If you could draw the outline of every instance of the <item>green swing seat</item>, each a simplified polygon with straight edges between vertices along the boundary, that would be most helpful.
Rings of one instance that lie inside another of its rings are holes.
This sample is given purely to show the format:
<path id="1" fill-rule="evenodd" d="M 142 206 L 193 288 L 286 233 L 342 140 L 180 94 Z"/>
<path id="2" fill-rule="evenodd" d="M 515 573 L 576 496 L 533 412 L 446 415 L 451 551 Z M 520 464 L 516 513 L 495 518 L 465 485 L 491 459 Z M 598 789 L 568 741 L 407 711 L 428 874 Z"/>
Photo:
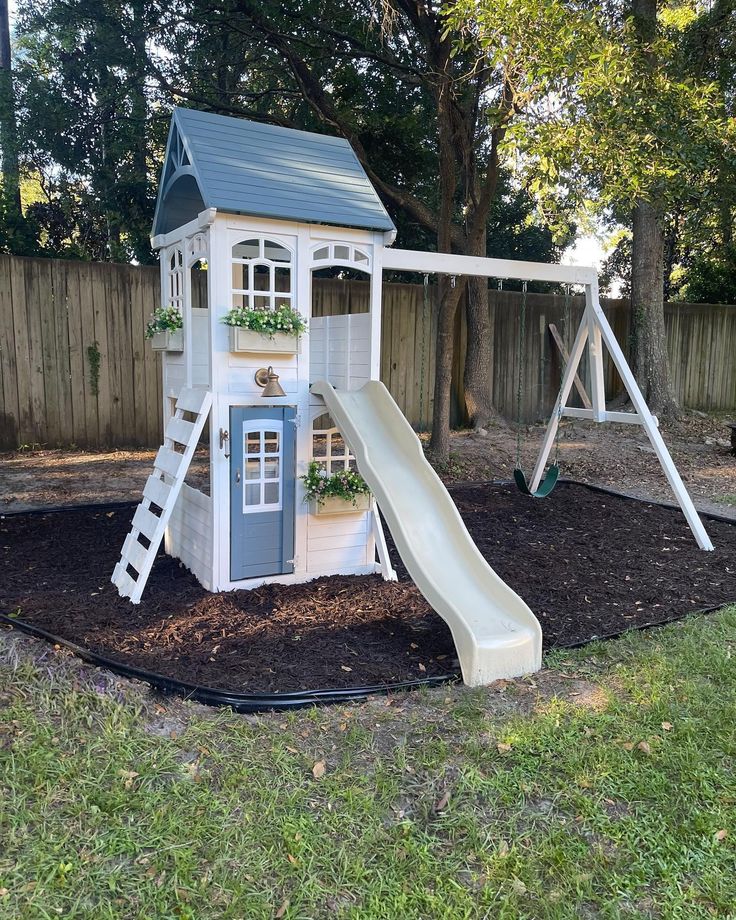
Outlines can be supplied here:
<path id="1" fill-rule="evenodd" d="M 518 364 L 517 410 L 516 431 L 516 464 L 513 475 L 516 486 L 525 495 L 540 499 L 549 496 L 554 489 L 559 479 L 560 470 L 557 461 L 551 464 L 536 490 L 532 491 L 520 464 L 522 411 L 521 402 L 523 390 L 524 364 L 524 349 L 526 334 L 526 323 L 527 281 L 522 283 L 522 294 L 520 316 L 520 332 L 518 340 L 517 360 Z M 570 302 L 570 293 L 568 285 L 565 297 L 565 329 L 569 328 L 568 318 Z M 559 447 L 559 418 L 556 441 L 557 451 Z"/>
<path id="2" fill-rule="evenodd" d="M 552 492 L 556 485 L 559 477 L 560 470 L 558 464 L 552 464 L 548 469 L 546 474 L 536 490 L 532 491 L 530 488 L 523 470 L 517 466 L 514 470 L 513 477 L 518 488 L 522 493 L 535 498 L 545 498 Z"/>

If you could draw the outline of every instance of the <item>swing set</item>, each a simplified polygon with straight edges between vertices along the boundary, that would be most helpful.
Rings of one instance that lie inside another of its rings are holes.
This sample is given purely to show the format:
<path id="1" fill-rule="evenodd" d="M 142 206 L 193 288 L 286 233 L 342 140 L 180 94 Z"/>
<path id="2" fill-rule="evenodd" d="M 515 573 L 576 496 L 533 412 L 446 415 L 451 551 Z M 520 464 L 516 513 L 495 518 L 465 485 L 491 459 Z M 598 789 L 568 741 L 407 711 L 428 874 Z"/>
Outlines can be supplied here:
<path id="1" fill-rule="evenodd" d="M 521 407 L 523 367 L 520 359 L 517 392 L 517 455 L 514 479 L 521 492 L 541 499 L 551 493 L 559 478 L 558 452 L 560 423 L 563 418 L 574 418 L 599 423 L 636 424 L 644 428 L 670 486 L 701 549 L 712 550 L 713 546 L 661 435 L 657 418 L 651 412 L 599 302 L 597 271 L 592 267 L 557 265 L 440 253 L 427 253 L 389 248 L 383 252 L 382 270 L 418 272 L 424 275 L 441 274 L 517 280 L 522 282 L 522 299 L 520 320 L 519 353 L 521 358 L 525 344 L 527 283 L 533 280 L 567 285 L 566 314 L 569 310 L 570 285 L 582 285 L 585 295 L 585 306 L 568 359 L 564 362 L 561 384 L 530 479 L 523 472 L 520 461 Z M 615 411 L 607 409 L 603 360 L 605 347 L 626 389 L 633 411 Z M 581 361 L 587 350 L 590 378 L 590 406 L 572 407 L 567 404 Z M 555 461 L 546 468 L 554 447 Z"/>

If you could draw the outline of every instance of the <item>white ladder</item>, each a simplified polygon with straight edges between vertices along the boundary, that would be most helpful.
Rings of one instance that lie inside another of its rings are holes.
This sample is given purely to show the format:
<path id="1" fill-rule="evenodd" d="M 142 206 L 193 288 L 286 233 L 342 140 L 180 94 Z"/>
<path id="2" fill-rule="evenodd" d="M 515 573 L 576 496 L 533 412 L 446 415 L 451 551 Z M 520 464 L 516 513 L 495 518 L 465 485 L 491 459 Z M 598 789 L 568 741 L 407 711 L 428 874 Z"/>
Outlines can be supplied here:
<path id="1" fill-rule="evenodd" d="M 157 553 L 189 467 L 211 406 L 212 394 L 208 390 L 183 388 L 177 398 L 175 412 L 167 422 L 164 434 L 164 444 L 159 449 L 154 462 L 154 471 L 149 477 L 144 488 L 142 501 L 137 508 L 132 521 L 132 528 L 123 545 L 120 562 L 116 564 L 111 580 L 122 597 L 127 597 L 135 604 L 139 603 Z M 185 414 L 193 414 L 195 418 L 192 422 L 185 419 Z M 139 541 L 140 536 L 148 542 L 148 547 Z M 176 446 L 184 449 L 181 453 L 177 451 Z"/>

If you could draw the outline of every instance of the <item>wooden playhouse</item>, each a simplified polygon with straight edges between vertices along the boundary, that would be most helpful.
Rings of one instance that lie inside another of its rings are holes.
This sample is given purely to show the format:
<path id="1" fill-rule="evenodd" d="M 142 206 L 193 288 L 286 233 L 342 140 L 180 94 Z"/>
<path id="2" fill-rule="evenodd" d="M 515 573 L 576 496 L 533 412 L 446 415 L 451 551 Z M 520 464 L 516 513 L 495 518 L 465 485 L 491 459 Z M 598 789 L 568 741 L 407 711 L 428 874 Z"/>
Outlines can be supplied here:
<path id="1" fill-rule="evenodd" d="M 351 463 L 350 454 L 326 415 L 323 399 L 310 395 L 310 382 L 325 379 L 341 388 L 356 388 L 379 375 L 380 281 L 371 285 L 370 312 L 314 318 L 302 336 L 266 336 L 224 325 L 223 316 L 234 306 L 257 307 L 288 304 L 310 317 L 312 273 L 331 265 L 357 271 L 372 279 L 377 252 L 395 236 L 395 228 L 347 141 L 185 109 L 174 110 L 154 221 L 152 244 L 160 252 L 162 304 L 176 306 L 184 318 L 182 331 L 162 337 L 165 440 L 137 517 L 144 542 L 155 541 L 163 518 L 155 512 L 173 505 L 165 529 L 166 552 L 182 561 L 208 590 L 221 591 L 274 581 L 287 583 L 329 574 L 391 573 L 386 559 L 376 562 L 376 538 L 381 546 L 380 524 L 374 509 L 356 510 L 349 502 L 327 514 L 305 501 L 298 475 L 316 455 L 329 472 Z M 138 534 L 127 540 L 118 574 L 124 594 L 139 601 L 147 572 Z M 182 481 L 208 411 L 210 459 L 209 495 Z M 256 374 L 271 367 L 286 395 L 266 398 Z M 206 265 L 206 297 L 197 271 Z"/>
<path id="2" fill-rule="evenodd" d="M 450 496 L 425 457 L 417 437 L 379 379 L 382 275 L 383 269 L 581 285 L 586 304 L 532 477 L 531 491 L 538 489 L 561 417 L 643 425 L 700 547 L 713 548 L 600 305 L 596 269 L 394 249 L 395 227 L 349 144 L 341 139 L 185 109 L 174 110 L 154 219 L 153 244 L 160 253 L 162 306 L 171 309 L 181 328 L 155 336 L 162 351 L 164 438 L 112 577 L 121 595 L 139 603 L 160 543 L 212 592 L 248 588 L 268 582 L 295 583 L 326 575 L 379 573 L 394 579 L 380 520 L 385 520 L 410 576 L 452 632 L 466 684 L 478 684 L 534 671 L 541 664 L 541 629 L 533 613 L 488 564 L 471 539 Z M 311 310 L 313 273 L 327 269 L 361 273 L 371 281 L 368 312 L 315 316 Z M 301 477 L 315 459 L 327 473 L 357 465 L 374 498 L 362 508 L 346 502 L 321 506 L 306 502 Z M 307 323 L 302 334 L 265 334 L 225 324 L 229 311 L 275 311 L 293 307 Z M 607 410 L 602 365 L 606 348 L 630 394 L 633 412 Z M 201 490 L 184 481 L 198 442 L 209 431 L 209 486 Z M 567 405 L 577 370 L 587 352 L 592 406 L 581 409 Z"/>

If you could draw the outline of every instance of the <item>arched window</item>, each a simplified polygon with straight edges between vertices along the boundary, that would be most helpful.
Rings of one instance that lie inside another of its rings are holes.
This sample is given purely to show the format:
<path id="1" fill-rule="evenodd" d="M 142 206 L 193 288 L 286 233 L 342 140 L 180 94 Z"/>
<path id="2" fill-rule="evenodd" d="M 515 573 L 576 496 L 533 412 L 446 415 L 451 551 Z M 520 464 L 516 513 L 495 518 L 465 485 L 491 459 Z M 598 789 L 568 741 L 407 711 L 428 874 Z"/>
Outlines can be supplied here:
<path id="1" fill-rule="evenodd" d="M 341 242 L 327 242 L 316 245 L 312 250 L 312 269 L 333 266 L 340 266 L 349 267 L 367 273 L 371 273 L 371 262 L 369 253 L 359 246 Z"/>
<path id="2" fill-rule="evenodd" d="M 291 251 L 281 243 L 262 237 L 247 239 L 235 244 L 232 250 L 232 306 L 247 309 L 274 309 L 278 306 L 293 306 L 293 274 L 292 270 L 293 256 Z"/>

